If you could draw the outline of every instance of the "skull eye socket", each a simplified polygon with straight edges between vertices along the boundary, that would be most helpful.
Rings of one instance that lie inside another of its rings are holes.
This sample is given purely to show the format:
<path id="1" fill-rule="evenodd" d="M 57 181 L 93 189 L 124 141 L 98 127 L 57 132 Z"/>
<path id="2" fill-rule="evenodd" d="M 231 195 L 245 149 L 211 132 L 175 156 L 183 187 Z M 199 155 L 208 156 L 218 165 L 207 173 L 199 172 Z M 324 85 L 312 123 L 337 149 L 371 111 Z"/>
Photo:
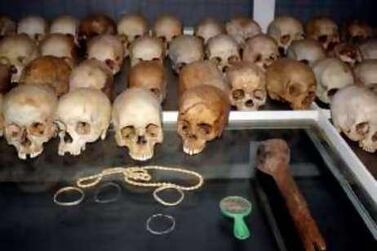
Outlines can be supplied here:
<path id="1" fill-rule="evenodd" d="M 44 133 L 45 129 L 45 125 L 39 122 L 35 122 L 31 125 L 30 129 L 30 133 L 35 136 L 42 136 Z"/>
<path id="2" fill-rule="evenodd" d="M 290 41 L 290 36 L 291 35 L 288 34 L 284 35 L 280 37 L 280 42 L 285 45 Z"/>
<path id="3" fill-rule="evenodd" d="M 135 35 L 134 38 L 134 40 L 140 38 L 142 36 L 140 35 Z"/>
<path id="4" fill-rule="evenodd" d="M 146 128 L 146 131 L 148 135 L 152 137 L 156 137 L 159 133 L 159 127 L 157 125 L 153 124 L 148 124 Z"/>
<path id="5" fill-rule="evenodd" d="M 17 61 L 22 64 L 24 63 L 25 59 L 25 57 L 23 56 L 19 56 L 18 58 L 17 56 Z"/>
<path id="6" fill-rule="evenodd" d="M 201 131 L 205 134 L 210 134 L 212 129 L 212 126 L 206 123 L 200 123 L 197 125 L 200 130 Z"/>
<path id="7" fill-rule="evenodd" d="M 241 60 L 240 59 L 237 55 L 232 55 L 234 56 L 230 56 L 228 59 L 228 63 L 233 64 Z"/>
<path id="8" fill-rule="evenodd" d="M 221 63 L 222 59 L 219 57 L 213 57 L 213 59 L 217 64 Z"/>
<path id="9" fill-rule="evenodd" d="M 106 58 L 105 63 L 110 69 L 114 69 L 115 65 L 115 62 L 111 59 L 107 59 Z"/>
<path id="10" fill-rule="evenodd" d="M 151 88 L 150 91 L 158 98 L 160 98 L 161 93 L 159 89 L 157 88 Z"/>
<path id="11" fill-rule="evenodd" d="M 262 100 L 264 97 L 264 92 L 261 90 L 255 90 L 254 93 L 254 97 L 259 100 Z"/>
<path id="12" fill-rule="evenodd" d="M 165 36 L 159 36 L 158 38 L 159 38 L 164 44 L 167 40 Z"/>
<path id="13" fill-rule="evenodd" d="M 263 58 L 261 54 L 257 54 L 256 59 L 255 57 L 255 62 L 261 62 Z"/>
<path id="14" fill-rule="evenodd" d="M 234 100 L 239 100 L 244 98 L 245 96 L 245 92 L 241 89 L 236 89 L 238 90 L 234 90 L 232 93 L 232 96 Z"/>
<path id="15" fill-rule="evenodd" d="M 129 139 L 130 138 L 136 134 L 135 128 L 132 126 L 127 126 L 121 129 L 121 135 L 125 138 Z"/>
<path id="16" fill-rule="evenodd" d="M 309 65 L 309 61 L 307 59 L 303 59 L 299 61 L 303 63 L 305 63 L 303 64 Z"/>
<path id="17" fill-rule="evenodd" d="M 330 97 L 333 97 L 336 93 L 338 90 L 337 88 L 333 88 L 333 89 L 328 90 L 327 94 L 329 98 Z"/>
<path id="18" fill-rule="evenodd" d="M 123 34 L 119 35 L 120 39 L 123 44 L 127 43 L 128 41 L 127 35 Z"/>
<path id="19" fill-rule="evenodd" d="M 14 124 L 10 124 L 10 125 L 6 127 L 7 132 L 9 133 L 12 138 L 14 138 L 18 137 L 21 132 L 21 128 L 18 126 Z"/>
<path id="20" fill-rule="evenodd" d="M 156 57 L 155 57 L 151 60 L 154 61 L 160 61 L 160 58 Z"/>
<path id="21" fill-rule="evenodd" d="M 327 37 L 329 36 L 326 35 L 322 35 L 318 37 L 318 41 L 321 43 L 325 43 L 327 41 Z"/>
<path id="22" fill-rule="evenodd" d="M 299 85 L 295 84 L 290 84 L 292 85 L 289 85 L 288 89 L 288 93 L 293 96 L 299 96 L 302 92 L 302 91 Z"/>
<path id="23" fill-rule="evenodd" d="M 9 65 L 10 63 L 9 59 L 6 57 L 2 57 L 4 56 L 0 57 L 0 63 L 2 64 Z"/>
<path id="24" fill-rule="evenodd" d="M 356 125 L 356 129 L 357 133 L 361 134 L 359 135 L 364 135 L 368 134 L 369 130 L 369 123 L 367 122 L 364 122 L 360 123 Z"/>
<path id="25" fill-rule="evenodd" d="M 372 139 L 370 139 L 374 142 L 377 142 L 377 131 L 372 137 Z"/>
<path id="26" fill-rule="evenodd" d="M 86 122 L 78 122 L 76 125 L 76 132 L 81 135 L 85 135 L 90 133 L 90 124 Z"/>
<path id="27" fill-rule="evenodd" d="M 189 128 L 189 123 L 188 122 L 184 120 L 185 121 L 182 121 L 181 127 L 182 131 L 187 132 Z"/>

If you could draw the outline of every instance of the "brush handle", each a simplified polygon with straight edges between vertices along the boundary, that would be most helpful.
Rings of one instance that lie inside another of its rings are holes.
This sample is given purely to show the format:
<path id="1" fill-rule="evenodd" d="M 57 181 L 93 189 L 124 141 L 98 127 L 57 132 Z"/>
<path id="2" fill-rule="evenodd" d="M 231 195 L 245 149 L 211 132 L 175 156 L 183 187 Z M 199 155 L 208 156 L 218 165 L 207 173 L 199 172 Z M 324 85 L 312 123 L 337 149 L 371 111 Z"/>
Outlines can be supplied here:
<path id="1" fill-rule="evenodd" d="M 244 217 L 242 216 L 237 216 L 235 217 L 234 218 L 234 235 L 237 239 L 242 240 L 244 240 L 250 237 L 250 232 L 244 220 Z"/>

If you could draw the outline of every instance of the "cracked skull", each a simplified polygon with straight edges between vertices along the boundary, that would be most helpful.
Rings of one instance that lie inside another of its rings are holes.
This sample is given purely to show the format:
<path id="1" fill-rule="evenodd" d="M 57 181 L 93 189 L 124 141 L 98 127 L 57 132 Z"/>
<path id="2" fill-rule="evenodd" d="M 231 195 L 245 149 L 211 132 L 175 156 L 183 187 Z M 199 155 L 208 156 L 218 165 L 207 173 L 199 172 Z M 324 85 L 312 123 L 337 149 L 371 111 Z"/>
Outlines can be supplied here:
<path id="1" fill-rule="evenodd" d="M 330 100 L 335 93 L 340 89 L 346 86 L 354 84 L 354 80 L 352 71 L 350 67 L 346 64 L 340 60 L 336 58 L 327 58 L 317 62 L 312 68 L 314 73 L 315 73 L 317 84 L 316 96 L 323 102 L 326 103 L 330 103 Z"/>
<path id="2" fill-rule="evenodd" d="M 289 48 L 288 49 L 287 53 L 287 57 L 295 60 L 300 61 L 311 66 L 317 61 L 325 58 L 326 54 L 323 48 L 319 42 L 315 40 L 311 39 L 305 39 L 301 40 L 293 41 Z"/>
<path id="3" fill-rule="evenodd" d="M 278 47 L 276 42 L 268 35 L 261 34 L 253 37 L 247 40 L 243 51 L 242 60 L 249 62 L 254 63 L 260 67 L 261 69 L 265 71 L 267 67 L 273 63 L 274 61 L 278 59 L 279 55 Z"/>
<path id="4" fill-rule="evenodd" d="M 220 34 L 208 40 L 207 46 L 206 50 L 207 58 L 217 64 L 220 71 L 225 72 L 228 67 L 233 64 L 240 61 L 240 50 L 237 43 L 230 35 L 224 34 Z"/>
<path id="5" fill-rule="evenodd" d="M 238 110 L 258 110 L 259 107 L 264 105 L 266 101 L 266 82 L 265 73 L 256 65 L 249 62 L 243 61 L 230 66 L 226 73 L 226 77 L 228 81 L 231 86 L 231 91 L 229 97 L 230 101 L 232 105 L 237 107 Z"/>
<path id="6" fill-rule="evenodd" d="M 90 40 L 88 44 L 87 53 L 87 59 L 96 59 L 105 63 L 110 70 L 111 70 L 114 75 L 120 71 L 122 66 L 124 57 L 123 58 L 124 52 L 124 48 L 118 36 L 112 35 L 104 34 L 106 35 L 100 35 Z"/>
<path id="7" fill-rule="evenodd" d="M 128 84 L 130 88 L 134 87 L 138 87 L 145 88 L 151 91 L 158 99 L 161 103 L 165 99 L 166 93 L 166 85 L 167 85 L 164 67 L 160 63 L 156 61 L 143 61 L 132 67 L 129 73 L 129 77 Z"/>
<path id="8" fill-rule="evenodd" d="M 219 88 L 208 85 L 199 85 L 186 90 L 181 96 L 179 100 L 178 131 L 178 133 L 182 139 L 184 152 L 190 155 L 198 154 L 204 150 L 207 142 L 221 136 L 228 120 L 229 108 L 229 102 L 227 96 Z"/>
<path id="9" fill-rule="evenodd" d="M 53 124 L 53 117 L 57 104 L 57 98 L 50 88 L 38 85 L 22 85 L 11 90 L 4 98 L 3 109 L 5 133 L 5 137 L 8 143 L 16 148 L 20 159 L 33 158 L 41 154 L 43 150 L 43 144 L 51 139 L 55 133 L 55 127 Z"/>
<path id="10" fill-rule="evenodd" d="M 355 78 L 358 82 L 359 83 L 369 88 L 375 92 L 377 95 L 377 59 L 367 59 L 369 60 L 365 60 L 359 64 L 354 68 Z"/>
<path id="11" fill-rule="evenodd" d="M 58 17 L 53 20 L 50 26 L 50 34 L 55 34 L 53 33 L 60 34 L 69 35 L 73 37 L 76 44 L 78 44 L 78 30 L 79 22 L 76 18 L 71 16 L 64 15 Z"/>
<path id="12" fill-rule="evenodd" d="M 257 22 L 248 17 L 244 17 L 240 16 L 241 17 L 236 17 L 231 19 L 230 21 L 226 23 L 225 27 L 228 34 L 232 36 L 239 44 L 242 48 L 245 42 L 250 38 L 258 34 L 262 33 L 261 28 Z"/>
<path id="13" fill-rule="evenodd" d="M 377 96 L 367 88 L 353 85 L 339 90 L 334 96 L 331 102 L 331 111 L 333 123 L 339 132 L 342 132 L 351 140 L 359 142 L 359 145 L 363 150 L 374 153 L 377 149 Z"/>
<path id="14" fill-rule="evenodd" d="M 24 69 L 19 82 L 22 85 L 44 85 L 48 86 L 54 90 L 55 94 L 59 97 L 64 94 L 68 92 L 69 88 L 69 79 L 71 72 L 71 68 L 68 64 L 64 59 L 52 56 L 42 56 L 35 59 L 28 64 Z"/>
<path id="15" fill-rule="evenodd" d="M 147 89 L 134 87 L 126 90 L 115 99 L 112 112 L 112 122 L 115 129 L 115 139 L 118 146 L 123 147 L 123 146 L 127 147 L 131 158 L 140 161 L 144 161 L 152 158 L 154 154 L 154 149 L 155 145 L 163 142 L 163 134 L 161 118 L 161 107 L 157 98 Z"/>
<path id="16" fill-rule="evenodd" d="M 172 67 L 175 72 L 179 73 L 182 68 L 186 65 L 196 61 L 204 60 L 204 48 L 202 40 L 200 38 L 190 35 L 181 35 L 172 40 L 169 49 L 169 57 L 172 62 Z"/>
<path id="17" fill-rule="evenodd" d="M 153 35 L 157 37 L 163 41 L 165 48 L 166 52 L 168 51 L 169 45 L 172 40 L 176 37 L 183 34 L 183 26 L 181 22 L 177 17 L 170 15 L 160 15 L 156 20 L 153 27 Z"/>
<path id="18" fill-rule="evenodd" d="M 289 46 L 294 41 L 300 40 L 304 38 L 304 30 L 303 26 L 301 22 L 295 18 L 290 16 L 281 16 L 276 18 L 269 24 L 267 34 L 274 38 L 278 45 L 280 54 L 285 55 Z"/>
<path id="19" fill-rule="evenodd" d="M 210 38 L 214 37 L 220 34 L 224 34 L 225 32 L 225 28 L 224 24 L 213 18 L 206 18 L 202 20 L 201 20 L 194 30 L 194 35 L 203 39 L 204 44 L 206 44 Z"/>
<path id="20" fill-rule="evenodd" d="M 132 43 L 129 49 L 131 64 L 131 66 L 135 66 L 137 64 L 142 61 L 159 61 L 162 65 L 165 57 L 165 55 L 164 46 L 161 40 L 156 37 L 154 37 L 146 35 L 138 38 Z"/>
<path id="21" fill-rule="evenodd" d="M 44 39 L 41 42 L 39 46 L 40 52 L 42 56 L 53 56 L 57 57 L 62 58 L 72 67 L 74 66 L 77 60 L 76 47 L 73 37 L 62 34 L 57 33 L 55 34 L 50 34 L 46 35 Z"/>
<path id="22" fill-rule="evenodd" d="M 308 109 L 315 98 L 316 82 L 315 75 L 309 66 L 301 62 L 290 59 L 279 59 L 268 68 L 266 74 L 266 83 L 268 94 L 271 99 L 288 103 L 292 109 L 299 110 Z"/>
<path id="23" fill-rule="evenodd" d="M 110 123 L 111 115 L 111 103 L 104 93 L 97 89 L 85 88 L 78 88 L 62 96 L 59 100 L 55 115 L 54 121 L 58 128 L 58 135 L 60 139 L 58 150 L 58 155 L 64 155 L 65 153 L 69 153 L 73 155 L 78 155 L 85 150 L 87 143 L 95 142 L 100 138 L 104 140 Z"/>
<path id="24" fill-rule="evenodd" d="M 317 18 L 313 18 L 307 23 L 305 28 L 307 37 L 313 39 L 314 39 L 320 42 L 325 50 L 330 50 L 340 41 L 338 27 L 336 23 L 331 19 L 327 17 L 315 17 Z"/>
<path id="25" fill-rule="evenodd" d="M 124 46 L 125 52 L 125 56 L 129 55 L 127 54 L 128 50 L 127 49 L 132 42 L 136 39 L 143 36 L 148 34 L 148 25 L 147 21 L 144 16 L 136 14 L 134 14 L 128 13 L 130 14 L 125 14 L 121 16 L 117 24 L 117 31 L 119 35 Z"/>
<path id="26" fill-rule="evenodd" d="M 18 22 L 17 31 L 18 34 L 25 34 L 29 36 L 31 38 L 38 42 L 41 41 L 48 32 L 48 25 L 47 21 L 43 18 L 39 16 L 28 16 L 23 18 Z"/>
<path id="27" fill-rule="evenodd" d="M 110 100 L 112 100 L 113 84 L 113 77 L 112 73 L 106 65 L 102 62 L 98 60 L 94 59 L 87 59 L 79 64 L 78 66 L 73 69 L 69 79 L 69 90 L 71 91 L 78 88 L 91 88 L 100 90 L 105 93 Z"/>
<path id="28" fill-rule="evenodd" d="M 11 75 L 12 73 L 11 82 L 18 82 L 21 76 L 22 72 L 24 68 L 28 63 L 34 59 L 39 56 L 39 51 L 37 46 L 31 38 L 24 34 L 19 34 L 15 35 L 11 35 L 6 37 L 0 41 L 0 63 L 5 64 L 11 67 Z"/>

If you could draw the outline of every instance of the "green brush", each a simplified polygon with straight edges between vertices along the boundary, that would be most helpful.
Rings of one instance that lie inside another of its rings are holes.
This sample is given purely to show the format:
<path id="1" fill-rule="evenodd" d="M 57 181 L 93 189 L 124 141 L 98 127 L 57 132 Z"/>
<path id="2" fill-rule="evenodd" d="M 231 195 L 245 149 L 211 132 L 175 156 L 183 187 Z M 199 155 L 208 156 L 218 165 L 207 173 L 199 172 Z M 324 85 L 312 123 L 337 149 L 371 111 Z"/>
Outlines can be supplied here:
<path id="1" fill-rule="evenodd" d="M 229 196 L 224 198 L 220 202 L 220 208 L 223 214 L 226 216 L 234 219 L 234 224 L 233 231 L 236 238 L 240 240 L 244 240 L 250 237 L 250 232 L 243 218 L 250 214 L 252 210 L 252 204 L 246 199 L 242 197 L 238 196 Z"/>

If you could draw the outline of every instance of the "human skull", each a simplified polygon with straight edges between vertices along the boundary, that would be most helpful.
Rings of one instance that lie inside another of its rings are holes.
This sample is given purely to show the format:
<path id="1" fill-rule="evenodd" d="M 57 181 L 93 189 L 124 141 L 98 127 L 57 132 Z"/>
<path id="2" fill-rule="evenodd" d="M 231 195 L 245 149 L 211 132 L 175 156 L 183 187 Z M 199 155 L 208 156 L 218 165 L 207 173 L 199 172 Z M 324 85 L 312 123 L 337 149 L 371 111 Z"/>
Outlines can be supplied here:
<path id="1" fill-rule="evenodd" d="M 305 28 L 307 37 L 313 39 L 314 39 L 320 42 L 325 50 L 330 50 L 340 41 L 338 27 L 336 23 L 331 19 L 327 17 L 315 17 L 317 18 L 313 18 L 307 23 Z"/>
<path id="2" fill-rule="evenodd" d="M 8 143 L 16 148 L 20 159 L 33 158 L 41 154 L 43 150 L 43 144 L 51 139 L 55 133 L 55 127 L 53 123 L 53 117 L 57 104 L 57 98 L 51 89 L 45 86 L 37 85 L 24 85 L 13 88 L 4 98 L 3 104 L 4 130 L 5 137 Z"/>
<path id="3" fill-rule="evenodd" d="M 165 57 L 165 55 L 164 46 L 161 40 L 156 37 L 154 37 L 146 35 L 138 38 L 134 41 L 133 42 L 129 48 L 131 66 L 135 66 L 137 64 L 142 61 L 159 61 L 162 65 Z"/>
<path id="4" fill-rule="evenodd" d="M 78 88 L 62 96 L 59 100 L 54 119 L 54 121 L 58 128 L 58 135 L 60 139 L 58 150 L 58 154 L 63 156 L 67 152 L 73 155 L 78 155 L 85 150 L 87 143 L 94 142 L 100 138 L 104 140 L 110 123 L 111 115 L 111 103 L 104 93 L 99 90 L 90 88 Z"/>
<path id="5" fill-rule="evenodd" d="M 316 82 L 315 75 L 309 66 L 299 61 L 284 58 L 276 61 L 269 67 L 267 68 L 266 77 L 266 83 L 268 94 L 271 99 L 288 103 L 292 109 L 299 110 L 308 109 L 315 98 Z"/>
<path id="6" fill-rule="evenodd" d="M 131 43 L 136 39 L 140 37 L 148 34 L 148 24 L 146 19 L 142 15 L 136 14 L 123 14 L 125 15 L 121 16 L 118 22 L 117 27 L 118 34 L 122 36 L 129 43 Z"/>
<path id="7" fill-rule="evenodd" d="M 225 33 L 225 28 L 224 24 L 213 18 L 206 18 L 202 20 L 201 20 L 198 25 L 194 28 L 194 35 L 203 39 L 204 44 L 206 44 L 210 38 L 211 38 L 217 35 Z"/>
<path id="8" fill-rule="evenodd" d="M 39 46 L 40 52 L 42 56 L 53 56 L 63 58 L 72 68 L 77 61 L 76 45 L 72 36 L 68 36 L 64 34 L 55 33 L 46 35 L 44 39 L 41 42 Z"/>
<path id="9" fill-rule="evenodd" d="M 70 91 L 74 90 L 78 88 L 91 88 L 100 90 L 105 93 L 110 100 L 112 100 L 113 84 L 113 75 L 109 68 L 102 62 L 98 60 L 94 59 L 87 59 L 79 64 L 78 66 L 73 69 L 69 79 L 69 89 Z"/>
<path id="10" fill-rule="evenodd" d="M 78 44 L 78 30 L 79 22 L 76 18 L 71 16 L 64 15 L 58 17 L 53 20 L 50 26 L 50 34 L 58 33 L 59 34 L 69 35 L 73 37 L 76 44 Z"/>
<path id="11" fill-rule="evenodd" d="M 16 32 L 16 24 L 10 17 L 6 16 L 0 15 L 0 38 L 5 37 L 3 36 L 14 35 Z"/>
<path id="12" fill-rule="evenodd" d="M 169 52 L 168 52 L 170 60 L 172 61 L 172 67 L 175 72 L 179 73 L 183 66 L 190 63 L 204 59 L 204 49 L 202 40 L 200 38 L 190 35 L 181 35 L 172 40 L 171 44 L 170 42 Z"/>
<path id="13" fill-rule="evenodd" d="M 352 70 L 347 64 L 336 58 L 325 58 L 315 63 L 312 69 L 316 77 L 317 85 L 316 96 L 323 102 L 328 104 L 335 93 L 340 89 L 346 86 L 354 84 L 354 80 Z"/>
<path id="14" fill-rule="evenodd" d="M 353 85 L 343 88 L 336 93 L 331 101 L 331 107 L 332 121 L 339 132 L 343 132 L 349 139 L 359 142 L 359 146 L 364 150 L 372 153 L 377 150 L 377 96 L 367 88 Z"/>
<path id="15" fill-rule="evenodd" d="M 208 59 L 216 63 L 219 69 L 224 73 L 228 67 L 236 62 L 240 61 L 241 56 L 240 55 L 240 50 L 237 42 L 233 38 L 232 36 L 225 34 L 220 34 L 216 36 L 209 39 L 207 45 L 206 49 L 207 59 Z"/>
<path id="16" fill-rule="evenodd" d="M 52 56 L 42 56 L 35 59 L 28 64 L 24 69 L 19 82 L 22 85 L 44 85 L 48 86 L 53 89 L 55 93 L 58 97 L 68 92 L 69 88 L 69 79 L 71 72 L 71 68 L 68 64 L 64 59 Z"/>
<path id="17" fill-rule="evenodd" d="M 151 91 L 158 99 L 161 103 L 165 99 L 166 93 L 166 88 L 167 82 L 164 68 L 159 62 L 155 61 L 142 61 L 136 65 L 131 68 L 129 75 L 128 85 L 130 88 L 134 87 L 138 87 L 145 88 Z"/>
<path id="18" fill-rule="evenodd" d="M 307 64 L 311 66 L 317 61 L 325 58 L 326 54 L 323 48 L 319 42 L 315 40 L 311 39 L 305 39 L 301 40 L 297 40 L 292 42 L 287 51 L 287 57 Z"/>
<path id="19" fill-rule="evenodd" d="M 163 133 L 161 119 L 161 107 L 157 98 L 147 89 L 134 87 L 126 90 L 115 99 L 112 112 L 112 121 L 115 131 L 115 139 L 118 146 L 126 146 L 132 159 L 143 161 L 147 160 L 153 157 L 154 153 L 154 148 L 157 143 L 162 143 L 163 139 Z"/>
<path id="20" fill-rule="evenodd" d="M 88 16 L 82 20 L 81 21 L 79 25 L 78 32 L 79 40 L 85 48 L 85 44 L 87 40 L 88 41 L 92 38 L 98 35 L 105 35 L 103 34 L 114 35 L 116 32 L 116 25 L 114 21 L 109 17 L 105 15 L 101 14 L 94 14 Z"/>
<path id="21" fill-rule="evenodd" d="M 190 155 L 198 154 L 204 150 L 207 142 L 221 136 L 224 129 L 227 123 L 230 107 L 228 99 L 225 93 L 216 87 L 208 85 L 198 85 L 187 90 L 180 96 L 179 103 L 178 126 L 178 133 L 182 139 L 184 152 Z"/>
<path id="22" fill-rule="evenodd" d="M 120 71 L 123 63 L 124 48 L 118 36 L 112 35 L 105 34 L 94 37 L 90 40 L 88 44 L 87 51 L 87 59 L 96 59 L 105 63 L 107 67 L 111 70 L 114 75 Z"/>
<path id="23" fill-rule="evenodd" d="M 218 88 L 227 94 L 229 92 L 229 88 L 227 83 L 224 79 L 222 74 L 213 62 L 209 61 L 197 61 L 184 66 L 179 75 L 179 90 L 180 96 L 187 90 L 196 86 L 203 85 L 210 85 Z"/>
<path id="24" fill-rule="evenodd" d="M 48 31 L 48 25 L 47 21 L 43 18 L 39 16 L 28 16 L 23 18 L 18 22 L 17 31 L 18 34 L 25 34 L 36 41 L 41 41 L 47 33 Z"/>
<path id="25" fill-rule="evenodd" d="M 358 44 L 364 41 L 365 41 L 373 36 L 373 29 L 365 22 L 358 20 L 352 20 L 352 21 L 347 24 L 346 24 L 345 28 L 343 32 L 343 39 L 348 42 L 354 44 Z"/>
<path id="26" fill-rule="evenodd" d="M 261 69 L 265 71 L 267 67 L 273 63 L 274 61 L 278 59 L 279 55 L 278 46 L 274 39 L 267 35 L 263 34 L 259 34 L 247 40 L 244 47 L 242 58 L 245 61 L 249 62 L 254 63 L 260 67 Z"/>
<path id="27" fill-rule="evenodd" d="M 167 54 L 167 52 L 169 47 L 169 43 L 176 37 L 183 34 L 183 26 L 181 22 L 177 17 L 170 15 L 160 15 L 156 20 L 154 24 L 152 32 L 153 32 L 153 35 L 159 38 L 163 41 L 165 48 Z"/>
<path id="28" fill-rule="evenodd" d="M 377 59 L 377 39 L 372 39 L 363 43 L 359 46 L 362 56 L 363 60 L 370 59 Z"/>
<path id="29" fill-rule="evenodd" d="M 10 66 L 12 75 L 11 80 L 13 82 L 18 82 L 24 67 L 32 60 L 39 56 L 39 51 L 37 46 L 35 42 L 31 38 L 24 34 L 18 34 L 16 35 L 12 35 L 6 37 L 0 41 L 0 63 L 2 63 Z"/>
<path id="30" fill-rule="evenodd" d="M 241 17 L 236 17 L 227 22 L 225 26 L 227 33 L 233 37 L 239 44 L 242 48 L 245 42 L 250 38 L 258 34 L 262 33 L 261 28 L 257 22 L 248 17 L 244 17 L 240 16 Z"/>
<path id="31" fill-rule="evenodd" d="M 229 92 L 229 97 L 231 104 L 239 110 L 258 110 L 259 107 L 264 105 L 266 101 L 266 79 L 265 74 L 258 66 L 254 64 L 249 62 L 241 61 L 229 67 L 226 73 L 226 77 L 228 81 L 231 86 L 231 92 Z"/>
<path id="32" fill-rule="evenodd" d="M 334 49 L 328 55 L 333 56 L 348 64 L 352 67 L 356 64 L 360 62 L 361 62 L 362 58 L 360 50 L 358 46 L 348 43 L 340 43 L 336 45 L 335 45 Z"/>
<path id="33" fill-rule="evenodd" d="M 354 68 L 355 78 L 357 82 L 369 88 L 375 92 L 376 94 L 377 92 L 377 59 L 367 59 L 369 60 L 365 60 L 359 64 Z"/>
<path id="34" fill-rule="evenodd" d="M 267 31 L 268 35 L 275 39 L 279 47 L 279 51 L 281 55 L 285 55 L 289 46 L 294 41 L 300 40 L 304 38 L 304 29 L 302 23 L 297 19 L 293 17 L 289 16 L 281 16 L 274 19 L 269 25 Z"/>

